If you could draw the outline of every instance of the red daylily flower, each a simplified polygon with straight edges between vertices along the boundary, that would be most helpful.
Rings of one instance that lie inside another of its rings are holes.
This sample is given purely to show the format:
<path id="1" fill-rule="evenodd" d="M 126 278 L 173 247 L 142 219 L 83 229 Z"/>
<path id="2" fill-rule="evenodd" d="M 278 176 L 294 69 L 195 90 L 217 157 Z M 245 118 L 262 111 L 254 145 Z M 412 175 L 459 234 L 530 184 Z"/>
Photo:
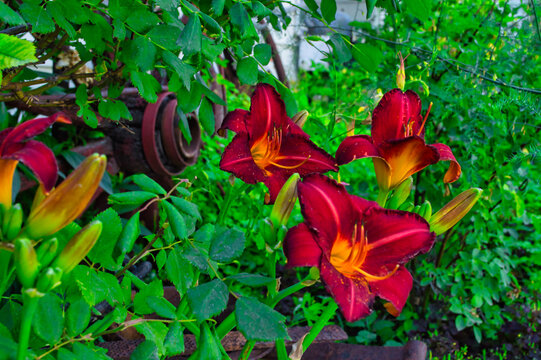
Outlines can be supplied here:
<path id="1" fill-rule="evenodd" d="M 390 302 L 393 315 L 397 316 L 404 306 L 412 286 L 412 277 L 403 265 L 419 253 L 424 253 L 431 249 L 435 235 L 430 231 L 428 223 L 417 214 L 381 208 L 375 203 L 356 196 L 349 195 L 343 186 L 328 178 L 320 175 L 311 175 L 298 184 L 298 193 L 302 211 L 305 221 L 289 230 L 284 241 L 284 251 L 288 260 L 288 267 L 316 266 L 320 269 L 321 277 L 327 288 L 338 304 L 346 320 L 352 322 L 370 314 L 372 304 L 376 295 Z"/>
<path id="2" fill-rule="evenodd" d="M 222 128 L 231 130 L 238 133 L 224 151 L 220 164 L 221 169 L 232 173 L 247 183 L 263 182 L 269 189 L 270 203 L 274 202 L 279 191 L 283 185 L 292 174 L 298 173 L 302 176 L 312 173 L 338 170 L 333 157 L 329 155 L 310 141 L 308 135 L 287 116 L 284 103 L 273 87 L 267 84 L 258 84 L 252 96 L 250 112 L 239 109 L 231 112 L 225 117 Z"/>
<path id="3" fill-rule="evenodd" d="M 340 144 L 336 154 L 336 159 L 340 165 L 348 163 L 359 158 L 372 157 L 379 187 L 383 192 L 394 188 L 410 176 L 426 167 L 439 161 L 451 161 L 450 166 L 444 177 L 444 183 L 456 182 L 461 173 L 461 168 L 449 147 L 444 144 L 437 144 L 427 145 L 424 140 L 425 124 L 430 108 L 424 118 L 421 115 L 421 101 L 418 95 L 410 90 L 403 92 L 399 89 L 393 89 L 385 94 L 373 112 L 371 136 L 359 135 L 348 137 Z"/>
<path id="4" fill-rule="evenodd" d="M 17 164 L 20 160 L 24 164 L 34 173 L 38 180 L 43 186 L 46 192 L 50 191 L 54 186 L 57 180 L 57 175 L 58 169 L 56 159 L 52 151 L 43 143 L 29 139 L 43 132 L 56 121 L 70 123 L 69 119 L 59 112 L 46 118 L 38 118 L 26 121 L 13 128 L 8 128 L 0 131 L 0 204 L 3 204 L 6 208 L 11 206 L 11 198 L 13 175 Z"/>

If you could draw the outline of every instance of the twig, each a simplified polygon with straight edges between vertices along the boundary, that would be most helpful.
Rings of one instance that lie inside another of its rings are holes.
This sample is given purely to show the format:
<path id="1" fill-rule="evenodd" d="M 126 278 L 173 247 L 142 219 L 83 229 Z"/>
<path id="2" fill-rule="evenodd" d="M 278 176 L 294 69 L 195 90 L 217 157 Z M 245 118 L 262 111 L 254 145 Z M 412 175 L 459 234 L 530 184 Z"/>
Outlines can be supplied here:
<path id="1" fill-rule="evenodd" d="M 27 32 L 31 30 L 31 26 L 29 25 L 21 25 L 17 26 L 9 28 L 2 30 L 0 30 L 0 34 L 1 33 L 9 35 L 16 35 L 22 33 Z"/>
<path id="2" fill-rule="evenodd" d="M 536 27 L 536 31 L 540 40 L 541 40 L 541 35 L 539 25 L 538 17 L 536 11 L 535 4 L 533 0 L 530 0 L 533 10 L 535 21 Z"/>

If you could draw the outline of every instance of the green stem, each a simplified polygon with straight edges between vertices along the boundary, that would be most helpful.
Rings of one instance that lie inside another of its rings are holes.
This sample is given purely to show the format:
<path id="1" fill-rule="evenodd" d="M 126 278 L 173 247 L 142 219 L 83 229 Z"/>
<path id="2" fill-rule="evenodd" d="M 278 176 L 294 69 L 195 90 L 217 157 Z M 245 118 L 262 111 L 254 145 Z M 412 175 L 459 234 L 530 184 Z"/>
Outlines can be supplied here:
<path id="1" fill-rule="evenodd" d="M 269 277 L 275 280 L 268 285 L 267 284 L 268 293 L 268 297 L 272 299 L 276 294 L 277 293 L 276 286 L 276 271 L 277 253 L 275 250 L 273 253 L 269 255 L 268 264 L 267 262 L 268 268 Z"/>
<path id="2" fill-rule="evenodd" d="M 304 280 L 293 285 L 287 288 L 282 290 L 272 298 L 271 299 L 270 306 L 273 308 L 283 299 L 288 296 L 298 291 L 309 285 L 305 285 L 305 281 L 313 279 L 309 276 L 308 277 L 304 279 Z"/>
<path id="3" fill-rule="evenodd" d="M 19 336 L 19 341 L 17 355 L 17 360 L 25 360 L 28 347 L 29 340 L 33 317 L 36 311 L 39 299 L 39 297 L 35 294 L 29 295 L 25 290 L 23 293 L 23 311 Z"/>
<path id="4" fill-rule="evenodd" d="M 386 202 L 389 194 L 389 191 L 384 191 L 380 189 L 379 194 L 378 192 L 377 202 L 381 207 L 385 207 Z"/>
<path id="5" fill-rule="evenodd" d="M 229 209 L 234 199 L 245 191 L 249 186 L 249 184 L 244 183 L 237 189 L 236 190 L 235 185 L 231 186 L 228 191 L 221 207 L 220 206 L 221 210 L 218 216 L 217 223 L 218 224 L 223 224 L 225 216 L 229 211 Z"/>
<path id="6" fill-rule="evenodd" d="M 306 336 L 302 344 L 303 348 L 303 353 L 308 348 L 310 344 L 314 341 L 323 328 L 327 323 L 335 314 L 338 306 L 334 300 L 331 301 L 327 308 L 323 312 L 320 317 L 314 325 Z"/>
<path id="7" fill-rule="evenodd" d="M 255 344 L 255 340 L 249 340 L 251 341 L 247 341 L 244 346 L 240 355 L 239 356 L 238 360 L 246 360 L 248 359 L 251 352 L 252 351 Z"/>
<path id="8" fill-rule="evenodd" d="M 289 358 L 286 350 L 285 343 L 284 339 L 279 339 L 275 341 L 276 350 L 277 352 L 277 356 L 278 360 L 288 360 Z"/>
<path id="9" fill-rule="evenodd" d="M 216 329 L 216 333 L 217 337 L 221 340 L 236 326 L 236 322 L 235 313 L 233 312 L 225 318 Z"/>

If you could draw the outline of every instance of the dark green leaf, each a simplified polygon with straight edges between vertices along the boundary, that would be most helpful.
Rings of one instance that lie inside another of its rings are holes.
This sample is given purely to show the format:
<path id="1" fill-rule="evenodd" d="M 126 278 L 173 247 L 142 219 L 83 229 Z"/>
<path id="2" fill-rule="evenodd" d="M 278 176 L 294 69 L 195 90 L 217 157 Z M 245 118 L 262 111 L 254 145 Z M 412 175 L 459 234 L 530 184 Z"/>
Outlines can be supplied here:
<path id="1" fill-rule="evenodd" d="M 21 25 L 25 24 L 25 22 L 23 18 L 16 12 L 8 6 L 2 2 L 0 2 L 0 12 L 2 15 L 1 17 L 3 21 L 11 25 Z"/>
<path id="2" fill-rule="evenodd" d="M 466 320 L 463 315 L 458 315 L 455 320 L 455 324 L 456 328 L 458 331 L 462 331 L 463 329 L 467 327 Z"/>
<path id="3" fill-rule="evenodd" d="M 175 26 L 163 24 L 160 24 L 149 31 L 148 36 L 152 41 L 164 48 L 171 51 L 178 51 L 179 47 L 177 44 L 176 39 L 178 39 L 181 33 L 181 29 Z"/>
<path id="4" fill-rule="evenodd" d="M 272 56 L 272 50 L 269 44 L 259 44 L 254 47 L 254 55 L 257 60 L 263 65 L 267 65 L 269 62 Z"/>
<path id="5" fill-rule="evenodd" d="M 160 22 L 160 18 L 155 14 L 150 11 L 150 8 L 144 7 L 131 13 L 126 20 L 126 24 L 140 34 L 144 34 L 154 27 Z"/>
<path id="6" fill-rule="evenodd" d="M 165 338 L 164 344 L 166 355 L 169 356 L 180 355 L 185 349 L 183 332 L 183 328 L 180 322 L 174 322 L 170 324 L 168 332 Z"/>
<path id="7" fill-rule="evenodd" d="M 208 33 L 213 34 L 221 34 L 222 30 L 222 29 L 218 23 L 210 16 L 206 14 L 201 12 L 200 14 L 203 21 L 206 25 L 206 28 L 209 30 Z"/>
<path id="8" fill-rule="evenodd" d="M 95 220 L 100 220 L 103 225 L 102 231 L 96 243 L 88 255 L 88 258 L 93 262 L 101 265 L 109 270 L 118 270 L 120 265 L 113 257 L 113 252 L 122 230 L 122 224 L 119 215 L 111 208 L 108 209 L 98 214 L 95 218 Z"/>
<path id="9" fill-rule="evenodd" d="M 252 287 L 264 286 L 274 282 L 274 279 L 264 276 L 257 274 L 241 273 L 233 275 L 228 277 L 228 278 L 236 281 L 242 284 Z"/>
<path id="10" fill-rule="evenodd" d="M 321 0 L 321 13 L 326 22 L 330 24 L 331 22 L 335 20 L 335 17 L 337 9 L 336 0 Z"/>
<path id="11" fill-rule="evenodd" d="M 0 34 L 0 70 L 17 66 L 20 66 L 38 60 L 35 56 L 35 47 L 29 40 L 20 39 L 15 36 Z"/>
<path id="12" fill-rule="evenodd" d="M 164 318 L 175 319 L 176 317 L 175 313 L 176 309 L 169 301 L 162 297 L 153 296 L 149 296 L 146 300 L 149 307 L 158 315 Z"/>
<path id="13" fill-rule="evenodd" d="M 205 96 L 202 100 L 199 110 L 199 120 L 205 131 L 208 135 L 213 135 L 215 131 L 215 121 L 213 109 L 211 104 Z"/>
<path id="14" fill-rule="evenodd" d="M 163 10 L 170 11 L 177 9 L 180 5 L 180 0 L 157 0 L 156 3 L 159 7 L 160 6 Z"/>
<path id="15" fill-rule="evenodd" d="M 368 44 L 357 43 L 353 47 L 351 51 L 354 58 L 366 71 L 372 72 L 376 70 L 380 63 L 382 59 L 383 55 L 378 48 Z"/>
<path id="16" fill-rule="evenodd" d="M 232 24 L 238 27 L 243 38 L 259 38 L 256 30 L 249 15 L 244 7 L 241 2 L 235 2 L 235 4 L 231 7 L 230 12 L 230 16 Z"/>
<path id="17" fill-rule="evenodd" d="M 368 20 L 371 16 L 373 12 L 373 10 L 377 2 L 377 0 L 366 0 L 367 14 L 367 18 Z"/>
<path id="18" fill-rule="evenodd" d="M 39 2 L 34 2 L 26 1 L 21 4 L 20 9 L 21 13 L 26 20 L 32 25 L 32 32 L 37 33 L 41 33 L 45 34 L 53 32 L 55 29 L 55 24 L 47 12 L 45 6 L 41 6 Z"/>
<path id="19" fill-rule="evenodd" d="M 184 295 L 187 289 L 191 287 L 194 279 L 194 273 L 192 265 L 189 262 L 179 255 L 177 247 L 173 249 L 175 250 L 170 251 L 166 262 L 165 266 L 167 277 L 175 286 L 181 295 Z"/>
<path id="20" fill-rule="evenodd" d="M 106 349 L 98 347 L 92 343 L 87 343 L 83 344 L 79 342 L 75 342 L 72 346 L 72 350 L 75 355 L 76 359 L 95 360 L 106 360 L 111 359 L 104 354 L 108 351 Z"/>
<path id="21" fill-rule="evenodd" d="M 255 299 L 246 297 L 242 297 L 236 301 L 235 312 L 235 316 L 237 320 L 238 330 L 245 336 L 247 340 L 266 341 L 275 341 L 273 340 L 289 338 L 284 323 L 285 317 L 268 306 Z"/>
<path id="22" fill-rule="evenodd" d="M 146 339 L 145 341 L 138 345 L 131 355 L 129 360 L 159 360 L 158 349 L 155 343 Z"/>
<path id="23" fill-rule="evenodd" d="M 193 76 L 196 72 L 196 69 L 190 65 L 180 60 L 177 56 L 167 50 L 162 53 L 162 58 L 167 65 L 169 65 L 176 74 L 181 79 L 184 86 L 188 92 L 190 89 L 192 79 L 193 81 Z M 170 87 L 170 91 L 176 91 L 181 88 L 174 89 Z"/>
<path id="24" fill-rule="evenodd" d="M 175 196 L 171 196 L 170 198 L 177 209 L 187 214 L 200 220 L 201 220 L 201 216 L 198 209 L 198 206 L 184 199 Z"/>
<path id="25" fill-rule="evenodd" d="M 201 88 L 197 85 L 198 81 L 194 79 L 191 86 L 191 90 L 188 90 L 188 88 L 182 88 L 177 91 L 177 98 L 180 108 L 184 114 L 188 114 L 196 109 L 199 105 L 201 101 L 202 92 Z"/>
<path id="26" fill-rule="evenodd" d="M 317 14 L 318 14 L 318 11 L 319 7 L 315 1 L 313 0 L 305 0 L 305 3 L 312 12 L 312 13 Z"/>
<path id="27" fill-rule="evenodd" d="M 237 67 L 237 75 L 240 81 L 245 84 L 253 85 L 257 83 L 258 77 L 258 65 L 256 61 L 251 57 L 245 57 L 238 62 Z"/>
<path id="28" fill-rule="evenodd" d="M 85 330 L 88 325 L 90 321 L 90 309 L 89 305 L 85 302 L 83 298 L 80 298 L 71 303 L 70 303 L 66 316 L 66 324 L 67 332 L 70 336 L 74 337 L 80 334 Z"/>
<path id="29" fill-rule="evenodd" d="M 153 280 L 150 284 L 146 285 L 135 295 L 134 300 L 134 309 L 137 314 L 150 314 L 155 311 L 147 305 L 146 299 L 150 296 L 154 296 L 163 297 L 163 286 L 161 280 Z"/>
<path id="30" fill-rule="evenodd" d="M 161 91 L 161 85 L 152 75 L 142 72 L 134 71 L 130 73 L 131 80 L 138 89 L 142 97 L 147 101 L 151 103 L 156 102 L 157 98 L 157 92 Z"/>
<path id="31" fill-rule="evenodd" d="M 75 355 L 75 354 L 65 348 L 59 348 L 57 352 L 57 356 L 56 359 L 59 360 L 78 360 L 78 359 Z"/>
<path id="32" fill-rule="evenodd" d="M 245 246 L 245 233 L 236 229 L 231 229 L 220 226 L 216 226 L 216 233 L 211 245 L 209 253 L 211 259 L 220 262 L 229 262 L 242 254 Z"/>
<path id="33" fill-rule="evenodd" d="M 202 271 L 206 271 L 209 265 L 207 264 L 208 256 L 204 250 L 194 244 L 194 246 L 188 246 L 183 250 L 182 256 L 192 264 Z"/>
<path id="34" fill-rule="evenodd" d="M 221 280 L 216 279 L 194 288 L 188 289 L 187 294 L 189 304 L 192 309 L 194 314 L 198 321 L 203 321 L 222 312 L 226 308 L 229 295 L 227 287 Z"/>
<path id="35" fill-rule="evenodd" d="M 136 55 L 135 56 L 134 60 L 138 65 L 140 70 L 144 72 L 151 70 L 154 68 L 155 57 L 157 52 L 156 47 L 150 40 L 144 37 L 139 36 L 132 42 L 132 46 L 134 46 L 136 50 L 132 52 Z"/>
<path id="36" fill-rule="evenodd" d="M 428 20 L 430 15 L 432 11 L 432 0 L 405 0 L 403 3 L 405 7 L 405 10 L 413 15 L 423 22 Z"/>
<path id="37" fill-rule="evenodd" d="M 298 112 L 298 108 L 296 100 L 290 89 L 285 86 L 282 83 L 278 82 L 276 84 L 276 90 L 280 93 L 281 97 L 284 102 L 286 106 L 286 109 L 288 116 L 292 117 Z"/>
<path id="38" fill-rule="evenodd" d="M 77 34 L 76 31 L 70 22 L 65 18 L 64 7 L 58 2 L 49 2 L 47 6 L 47 10 L 61 28 L 64 29 L 71 39 L 75 38 Z"/>
<path id="39" fill-rule="evenodd" d="M 187 236 L 187 231 L 186 222 L 184 218 L 180 213 L 173 205 L 166 201 L 161 202 L 161 204 L 164 208 L 167 214 L 167 218 L 175 236 L 181 239 L 185 239 Z"/>
<path id="40" fill-rule="evenodd" d="M 153 198 L 157 198 L 157 195 L 153 193 L 145 191 L 131 191 L 129 192 L 117 193 L 109 196 L 108 201 L 111 204 L 132 205 L 136 205 L 138 206 Z"/>
<path id="41" fill-rule="evenodd" d="M 202 36 L 201 25 L 199 18 L 196 14 L 192 14 L 190 17 L 188 22 L 182 32 L 179 39 L 179 45 L 180 45 L 185 58 L 190 56 L 201 51 Z"/>
<path id="42" fill-rule="evenodd" d="M 119 40 L 124 40 L 126 37 L 127 31 L 126 33 L 126 28 L 124 24 L 121 20 L 115 18 L 112 23 L 113 27 L 113 36 L 117 38 Z"/>
<path id="43" fill-rule="evenodd" d="M 341 35 L 336 33 L 335 33 L 331 35 L 330 40 L 333 47 L 335 53 L 338 58 L 339 62 L 343 64 L 348 61 L 351 60 L 352 55 L 350 50 L 348 46 Z"/>
<path id="44" fill-rule="evenodd" d="M 38 306 L 33 319 L 33 328 L 35 332 L 40 338 L 48 343 L 53 344 L 57 343 L 60 340 L 64 326 L 64 318 L 60 299 L 55 293 L 47 293 L 45 296 L 39 299 Z"/>
<path id="45" fill-rule="evenodd" d="M 118 241 L 116 245 L 116 249 L 117 255 L 121 255 L 123 258 L 123 255 L 131 251 L 136 241 L 140 234 L 140 225 L 139 216 L 140 212 L 138 211 L 127 221 L 119 236 Z"/>
<path id="46" fill-rule="evenodd" d="M 132 179 L 135 184 L 138 185 L 141 190 L 159 195 L 164 195 L 167 193 L 164 188 L 160 185 L 154 180 L 144 174 L 137 174 L 132 176 Z"/>
<path id="47" fill-rule="evenodd" d="M 225 3 L 225 0 L 212 0 L 212 8 L 214 12 L 214 14 L 218 16 L 222 15 Z"/>
<path id="48" fill-rule="evenodd" d="M 221 105 L 226 106 L 226 104 L 224 100 L 214 92 L 206 86 L 206 84 L 200 82 L 196 82 L 197 86 L 201 89 L 202 93 L 213 103 Z"/>

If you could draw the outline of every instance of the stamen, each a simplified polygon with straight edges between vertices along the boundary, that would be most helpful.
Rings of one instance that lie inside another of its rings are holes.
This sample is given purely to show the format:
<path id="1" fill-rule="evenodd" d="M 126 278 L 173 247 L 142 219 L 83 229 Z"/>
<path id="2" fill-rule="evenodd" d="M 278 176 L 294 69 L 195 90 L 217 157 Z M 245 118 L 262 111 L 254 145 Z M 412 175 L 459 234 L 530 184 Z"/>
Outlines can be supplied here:
<path id="1" fill-rule="evenodd" d="M 379 276 L 371 274 L 357 267 L 353 268 L 368 279 L 366 280 L 378 281 L 385 280 L 389 278 L 394 275 L 400 266 L 398 263 L 395 268 L 388 274 L 383 276 Z"/>
<path id="2" fill-rule="evenodd" d="M 422 123 L 417 134 L 419 137 L 422 132 L 427 119 L 430 112 L 431 108 L 433 104 L 431 101 L 430 103 Z"/>
<path id="3" fill-rule="evenodd" d="M 303 165 L 309 160 L 311 156 L 310 155 L 300 163 L 296 165 L 287 166 L 285 165 L 281 165 L 273 161 L 270 161 L 269 159 L 268 163 L 280 168 L 285 169 L 295 169 Z"/>

